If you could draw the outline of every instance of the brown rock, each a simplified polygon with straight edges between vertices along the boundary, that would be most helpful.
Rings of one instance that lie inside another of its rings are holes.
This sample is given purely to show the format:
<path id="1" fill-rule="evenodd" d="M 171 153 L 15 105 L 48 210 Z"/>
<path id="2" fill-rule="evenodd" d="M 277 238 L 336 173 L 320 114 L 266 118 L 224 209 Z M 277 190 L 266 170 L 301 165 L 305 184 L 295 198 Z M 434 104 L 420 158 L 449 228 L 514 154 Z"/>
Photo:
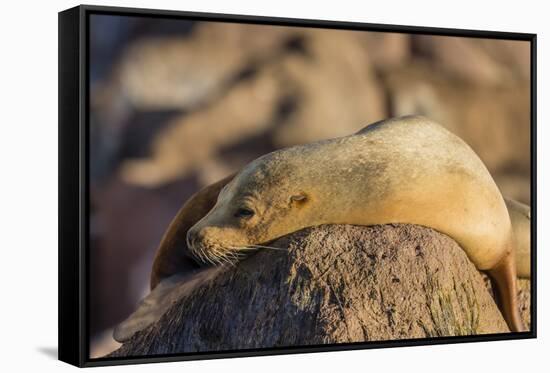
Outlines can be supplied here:
<path id="1" fill-rule="evenodd" d="M 367 226 L 323 226 L 304 230 L 275 242 L 274 246 L 288 248 L 288 253 L 277 251 L 263 251 L 242 262 L 236 267 L 223 270 L 213 279 L 193 289 L 190 294 L 181 298 L 155 323 L 136 334 L 110 356 L 119 356 L 223 350 L 385 340 L 508 332 L 507 327 L 484 282 L 483 278 L 456 243 L 448 237 L 430 229 L 411 225 Z"/>
<path id="2" fill-rule="evenodd" d="M 530 280 L 524 279 L 519 279 L 518 281 L 519 291 L 518 296 L 520 312 L 523 319 L 527 328 L 530 329 L 531 325 L 531 284 Z"/>

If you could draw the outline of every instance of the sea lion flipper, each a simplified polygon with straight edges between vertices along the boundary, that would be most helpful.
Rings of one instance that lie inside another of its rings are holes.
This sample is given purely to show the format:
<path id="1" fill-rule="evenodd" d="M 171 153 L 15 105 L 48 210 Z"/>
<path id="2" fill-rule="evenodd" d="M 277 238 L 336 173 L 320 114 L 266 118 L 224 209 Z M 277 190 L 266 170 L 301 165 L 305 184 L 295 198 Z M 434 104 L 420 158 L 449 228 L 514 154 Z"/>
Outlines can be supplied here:
<path id="1" fill-rule="evenodd" d="M 514 253 L 510 252 L 495 266 L 487 272 L 491 279 L 497 303 L 511 331 L 517 332 L 526 331 L 519 312 L 517 297 L 518 290 L 517 287 L 516 270 L 515 266 Z"/>
<path id="2" fill-rule="evenodd" d="M 125 320 L 115 327 L 113 334 L 113 338 L 118 342 L 122 343 L 130 339 L 135 333 L 144 329 L 157 321 L 180 299 L 189 295 L 197 288 L 203 284 L 215 278 L 223 269 L 222 267 L 212 267 L 193 271 L 184 275 L 178 274 L 161 280 L 157 285 L 139 304 L 136 310 Z"/>
<path id="3" fill-rule="evenodd" d="M 186 238 L 187 231 L 208 213 L 215 205 L 219 194 L 222 188 L 226 185 L 234 178 L 235 173 L 225 178 L 200 190 L 189 198 L 179 211 L 170 224 L 156 252 L 151 272 L 150 281 L 150 290 L 154 289 L 161 280 L 169 277 L 177 273 L 186 272 L 190 269 L 195 269 L 199 267 L 185 254 L 188 252 Z"/>
<path id="4" fill-rule="evenodd" d="M 158 320 L 166 310 L 175 297 L 169 295 L 183 279 L 183 276 L 177 275 L 165 279 L 159 282 L 155 288 L 140 302 L 136 310 L 126 319 L 115 327 L 113 334 L 113 338 L 118 342 L 123 343 L 132 337 L 136 332 L 141 330 Z"/>
<path id="5" fill-rule="evenodd" d="M 530 206 L 509 198 L 504 198 L 508 210 L 515 238 L 516 248 L 515 252 L 517 273 L 518 277 L 525 278 L 530 278 L 531 272 L 531 215 Z"/>

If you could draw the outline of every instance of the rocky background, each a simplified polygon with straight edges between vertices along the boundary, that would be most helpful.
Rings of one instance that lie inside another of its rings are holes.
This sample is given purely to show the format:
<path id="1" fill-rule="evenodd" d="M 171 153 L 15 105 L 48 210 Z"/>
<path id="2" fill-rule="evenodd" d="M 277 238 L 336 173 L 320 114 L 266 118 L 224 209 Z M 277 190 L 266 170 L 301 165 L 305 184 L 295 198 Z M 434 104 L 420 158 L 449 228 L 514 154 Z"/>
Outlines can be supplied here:
<path id="1" fill-rule="evenodd" d="M 91 21 L 90 169 L 91 179 L 90 325 L 92 336 L 91 355 L 101 356 L 117 347 L 110 337 L 111 328 L 134 310 L 137 303 L 147 292 L 149 272 L 154 252 L 166 227 L 181 205 L 194 191 L 225 176 L 261 155 L 282 147 L 350 134 L 372 122 L 389 117 L 410 114 L 423 114 L 439 122 L 468 142 L 485 163 L 505 195 L 530 204 L 530 58 L 528 42 L 389 33 L 350 31 L 93 15 Z"/>

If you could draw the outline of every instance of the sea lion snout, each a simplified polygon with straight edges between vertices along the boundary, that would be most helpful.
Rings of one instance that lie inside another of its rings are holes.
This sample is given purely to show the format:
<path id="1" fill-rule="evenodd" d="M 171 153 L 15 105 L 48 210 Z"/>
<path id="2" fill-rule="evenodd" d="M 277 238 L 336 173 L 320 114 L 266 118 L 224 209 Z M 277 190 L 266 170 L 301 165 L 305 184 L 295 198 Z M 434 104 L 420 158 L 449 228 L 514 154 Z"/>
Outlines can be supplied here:
<path id="1" fill-rule="evenodd" d="M 186 237 L 188 246 L 191 252 L 195 258 L 201 259 L 197 252 L 200 251 L 204 252 L 206 247 L 207 248 L 213 245 L 215 241 L 213 233 L 211 227 L 203 227 L 196 225 L 188 230 Z"/>
<path id="2" fill-rule="evenodd" d="M 197 243 L 200 239 L 199 234 L 200 231 L 194 227 L 192 227 L 187 231 L 186 238 L 188 247 L 192 250 L 197 244 Z M 203 233 L 202 236 L 204 236 Z"/>
<path id="3" fill-rule="evenodd" d="M 243 246 L 246 246 L 247 239 L 242 234 L 242 230 L 229 227 L 210 225 L 205 222 L 199 222 L 188 230 L 186 238 L 190 256 L 193 259 L 200 265 L 219 265 L 225 263 L 234 263 L 245 254 L 236 252 Z"/>
<path id="4" fill-rule="evenodd" d="M 185 253 L 199 265 L 205 264 L 201 257 L 196 251 L 200 244 L 201 240 L 204 236 L 198 228 L 193 227 L 188 230 L 186 234 L 186 238 L 187 246 L 189 251 Z"/>

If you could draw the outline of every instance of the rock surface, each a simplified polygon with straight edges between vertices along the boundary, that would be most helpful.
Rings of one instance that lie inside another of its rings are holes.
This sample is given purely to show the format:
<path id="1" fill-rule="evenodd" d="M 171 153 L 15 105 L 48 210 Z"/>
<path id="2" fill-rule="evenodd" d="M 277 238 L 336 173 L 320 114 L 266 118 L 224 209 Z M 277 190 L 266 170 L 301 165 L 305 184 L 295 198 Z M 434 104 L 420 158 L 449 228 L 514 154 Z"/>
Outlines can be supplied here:
<path id="1" fill-rule="evenodd" d="M 110 356 L 137 356 L 142 355 L 308 345 L 509 332 L 508 328 L 491 295 L 490 287 L 461 249 L 452 239 L 431 229 L 412 225 L 391 225 L 367 227 L 327 225 L 298 232 L 273 243 L 275 247 L 288 248 L 288 252 L 270 250 L 257 253 L 238 265 L 219 272 L 212 280 L 197 287 L 180 299 L 155 323 L 137 333 Z M 523 282 L 520 296 L 525 322 L 529 325 L 529 299 L 528 282 Z"/>

